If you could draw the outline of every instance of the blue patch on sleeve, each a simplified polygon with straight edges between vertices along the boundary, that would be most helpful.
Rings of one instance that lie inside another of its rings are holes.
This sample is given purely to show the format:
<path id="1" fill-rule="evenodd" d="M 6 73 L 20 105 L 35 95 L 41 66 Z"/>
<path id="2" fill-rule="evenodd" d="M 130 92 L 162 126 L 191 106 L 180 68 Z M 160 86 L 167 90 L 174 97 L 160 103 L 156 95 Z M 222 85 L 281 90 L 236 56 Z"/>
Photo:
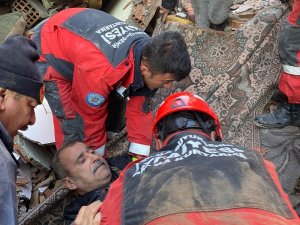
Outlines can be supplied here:
<path id="1" fill-rule="evenodd" d="M 94 107 L 96 106 L 100 106 L 104 103 L 105 99 L 103 96 L 94 92 L 91 92 L 87 94 L 86 99 L 87 104 Z"/>

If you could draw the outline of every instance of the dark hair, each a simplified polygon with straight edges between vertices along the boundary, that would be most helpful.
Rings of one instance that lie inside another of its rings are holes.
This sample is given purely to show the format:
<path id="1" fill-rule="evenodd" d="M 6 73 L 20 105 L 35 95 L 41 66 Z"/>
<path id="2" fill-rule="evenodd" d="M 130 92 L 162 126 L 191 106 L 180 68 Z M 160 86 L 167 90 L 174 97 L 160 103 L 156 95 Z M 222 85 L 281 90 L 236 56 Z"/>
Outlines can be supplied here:
<path id="1" fill-rule="evenodd" d="M 79 141 L 71 141 L 66 143 L 55 153 L 52 163 L 52 167 L 54 170 L 54 171 L 59 179 L 62 179 L 68 176 L 69 175 L 67 170 L 66 170 L 62 164 L 61 160 L 60 159 L 60 155 L 67 149 L 74 146 Z"/>
<path id="2" fill-rule="evenodd" d="M 191 62 L 190 58 L 184 38 L 180 33 L 172 31 L 167 31 L 169 32 L 164 32 L 156 36 L 151 38 L 149 42 L 145 45 L 142 52 L 142 56 L 152 71 L 158 73 L 173 73 L 176 81 L 180 81 L 188 76 L 191 70 Z"/>
<path id="3" fill-rule="evenodd" d="M 157 128 L 159 139 L 164 140 L 169 135 L 173 133 L 181 130 L 192 129 L 198 129 L 209 135 L 211 132 L 216 130 L 216 125 L 213 119 L 207 115 L 207 114 L 196 111 L 188 110 L 183 111 L 175 112 L 165 117 L 157 124 Z"/>

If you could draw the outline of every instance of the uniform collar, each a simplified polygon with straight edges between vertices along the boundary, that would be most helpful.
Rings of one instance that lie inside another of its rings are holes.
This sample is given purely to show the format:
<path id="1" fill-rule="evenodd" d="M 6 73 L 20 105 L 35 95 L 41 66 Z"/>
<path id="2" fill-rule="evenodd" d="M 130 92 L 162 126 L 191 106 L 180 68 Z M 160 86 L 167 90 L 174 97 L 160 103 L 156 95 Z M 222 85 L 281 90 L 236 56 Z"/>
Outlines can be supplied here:
<path id="1" fill-rule="evenodd" d="M 165 139 L 163 143 L 163 147 L 165 147 L 167 145 L 171 144 L 175 141 L 178 141 L 178 137 L 179 139 L 180 137 L 189 135 L 194 134 L 198 135 L 202 137 L 207 140 L 211 140 L 210 136 L 202 131 L 193 129 L 193 130 L 186 131 L 188 130 L 186 130 L 180 131 L 170 135 L 167 139 Z"/>
<path id="2" fill-rule="evenodd" d="M 144 96 L 153 94 L 158 90 L 156 89 L 152 90 L 145 86 L 140 68 L 142 55 L 142 51 L 145 45 L 149 40 L 149 38 L 143 38 L 136 42 L 134 48 L 134 81 L 130 87 L 130 95 L 137 96 L 143 95 Z"/>

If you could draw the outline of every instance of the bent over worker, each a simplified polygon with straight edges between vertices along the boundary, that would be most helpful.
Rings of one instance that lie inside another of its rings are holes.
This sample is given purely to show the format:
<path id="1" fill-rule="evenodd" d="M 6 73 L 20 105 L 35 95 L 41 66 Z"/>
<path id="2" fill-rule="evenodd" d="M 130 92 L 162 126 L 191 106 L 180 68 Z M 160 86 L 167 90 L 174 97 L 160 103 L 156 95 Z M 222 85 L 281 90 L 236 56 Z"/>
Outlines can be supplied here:
<path id="1" fill-rule="evenodd" d="M 197 225 L 201 224 L 220 225 L 235 225 L 239 224 L 256 225 L 270 224 L 275 225 L 291 225 L 300 224 L 299 220 L 280 184 L 275 168 L 271 163 L 263 159 L 262 154 L 254 150 L 239 146 L 221 142 L 222 134 L 219 120 L 216 114 L 203 99 L 188 92 L 182 92 L 170 95 L 159 108 L 153 127 L 153 131 L 156 141 L 158 152 L 152 154 L 148 157 L 133 164 L 125 169 L 111 187 L 107 196 L 100 209 L 102 215 L 101 224 L 117 225 L 139 225 L 143 224 L 152 225 L 162 224 L 167 225 Z"/>
<path id="2" fill-rule="evenodd" d="M 93 149 L 104 155 L 106 139 L 106 130 L 119 131 L 124 122 L 123 115 L 126 110 L 122 107 L 128 98 L 126 113 L 128 137 L 130 142 L 129 151 L 133 154 L 148 156 L 151 142 L 151 125 L 153 117 L 149 103 L 150 98 L 160 87 L 171 88 L 173 81 L 180 81 L 188 75 L 191 69 L 191 64 L 186 44 L 182 35 L 176 32 L 166 32 L 152 38 L 142 31 L 117 19 L 110 15 L 98 10 L 82 8 L 70 8 L 61 11 L 49 19 L 36 30 L 33 39 L 40 48 L 41 56 L 38 66 L 44 75 L 46 90 L 45 95 L 54 114 L 54 122 L 56 145 L 57 149 L 64 143 L 71 141 L 82 141 Z M 113 103 L 112 108 L 109 103 Z"/>

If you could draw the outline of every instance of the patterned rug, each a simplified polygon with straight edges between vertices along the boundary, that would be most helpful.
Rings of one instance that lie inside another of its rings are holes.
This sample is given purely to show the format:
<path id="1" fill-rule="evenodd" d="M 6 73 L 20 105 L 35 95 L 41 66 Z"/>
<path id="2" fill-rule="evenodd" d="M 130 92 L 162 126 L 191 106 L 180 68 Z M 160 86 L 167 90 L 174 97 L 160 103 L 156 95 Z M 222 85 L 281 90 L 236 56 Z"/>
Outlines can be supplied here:
<path id="1" fill-rule="evenodd" d="M 172 93 L 180 91 L 189 91 L 199 95 L 208 101 L 220 117 L 225 141 L 250 147 L 263 148 L 268 153 L 272 146 L 265 144 L 273 141 L 270 135 L 261 134 L 259 129 L 252 124 L 255 116 L 261 114 L 276 89 L 281 68 L 277 52 L 278 46 L 278 36 L 287 13 L 287 8 L 283 6 L 267 7 L 262 10 L 241 29 L 233 32 L 225 32 L 201 29 L 187 26 L 181 27 L 175 22 L 164 24 L 158 20 L 154 31 L 154 35 L 166 30 L 177 30 L 184 34 L 192 60 L 193 70 L 188 78 L 178 83 L 170 90 L 161 89 L 155 96 L 153 103 L 155 109 L 161 103 L 164 98 Z M 70 195 L 65 189 L 61 188 L 42 204 L 20 219 L 20 224 L 42 225 L 55 224 L 63 224 L 62 215 L 62 210 Z M 125 139 L 126 133 L 125 131 L 111 142 L 110 148 L 116 155 L 127 150 L 127 143 Z"/>
<path id="2" fill-rule="evenodd" d="M 155 103 L 159 104 L 165 97 L 174 92 L 185 90 L 197 94 L 208 101 L 220 117 L 224 137 L 226 141 L 250 147 L 260 147 L 259 131 L 252 123 L 255 116 L 261 113 L 264 107 L 271 97 L 276 88 L 281 68 L 279 61 L 277 50 L 278 42 L 278 36 L 281 29 L 283 20 L 282 17 L 286 9 L 281 7 L 270 7 L 261 11 L 240 30 L 233 32 L 224 32 L 191 28 L 186 26 L 180 27 L 173 23 L 167 24 L 157 24 L 155 32 L 157 33 L 163 30 L 178 30 L 184 34 L 186 39 L 191 56 L 193 69 L 189 77 L 183 81 L 179 83 L 170 91 L 162 89 L 156 96 Z"/>

